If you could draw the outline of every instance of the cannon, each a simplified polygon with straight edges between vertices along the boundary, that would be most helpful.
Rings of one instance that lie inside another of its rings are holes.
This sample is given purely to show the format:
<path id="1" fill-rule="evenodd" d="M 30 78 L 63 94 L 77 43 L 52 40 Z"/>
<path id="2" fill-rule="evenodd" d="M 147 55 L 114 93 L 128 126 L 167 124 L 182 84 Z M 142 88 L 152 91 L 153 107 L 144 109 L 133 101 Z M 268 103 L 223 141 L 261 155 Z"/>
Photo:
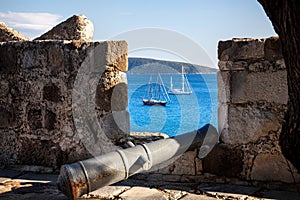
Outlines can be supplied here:
<path id="1" fill-rule="evenodd" d="M 157 169 L 157 166 L 174 158 L 181 155 L 185 152 L 200 147 L 198 157 L 204 157 L 213 147 L 218 141 L 219 136 L 216 129 L 211 124 L 207 124 L 199 129 L 188 133 L 135 146 L 125 149 L 118 150 L 86 160 L 77 162 L 72 164 L 63 165 L 60 170 L 60 174 L 57 181 L 58 189 L 71 199 L 76 199 L 83 195 L 100 188 L 123 180 L 135 174 Z"/>

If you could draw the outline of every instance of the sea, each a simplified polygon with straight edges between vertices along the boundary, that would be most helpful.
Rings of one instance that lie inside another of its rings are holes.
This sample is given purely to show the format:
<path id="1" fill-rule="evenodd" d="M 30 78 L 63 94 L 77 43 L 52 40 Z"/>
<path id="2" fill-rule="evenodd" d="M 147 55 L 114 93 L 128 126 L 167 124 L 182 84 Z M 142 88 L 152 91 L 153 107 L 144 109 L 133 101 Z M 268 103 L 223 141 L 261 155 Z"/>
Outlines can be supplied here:
<path id="1" fill-rule="evenodd" d="M 170 136 L 174 136 L 195 130 L 200 128 L 206 124 L 209 123 L 217 128 L 217 114 L 218 104 L 217 95 L 218 91 L 217 86 L 217 74 L 186 74 L 188 80 L 192 89 L 193 93 L 189 95 L 169 95 L 170 99 L 166 106 L 153 106 L 143 105 L 142 99 L 147 97 L 150 76 L 152 76 L 152 80 L 156 80 L 156 74 L 127 74 L 128 86 L 128 110 L 130 114 L 130 132 L 157 132 L 164 133 Z M 162 82 L 168 92 L 170 85 L 170 80 L 172 75 L 173 88 L 181 88 L 181 74 L 161 74 Z"/>

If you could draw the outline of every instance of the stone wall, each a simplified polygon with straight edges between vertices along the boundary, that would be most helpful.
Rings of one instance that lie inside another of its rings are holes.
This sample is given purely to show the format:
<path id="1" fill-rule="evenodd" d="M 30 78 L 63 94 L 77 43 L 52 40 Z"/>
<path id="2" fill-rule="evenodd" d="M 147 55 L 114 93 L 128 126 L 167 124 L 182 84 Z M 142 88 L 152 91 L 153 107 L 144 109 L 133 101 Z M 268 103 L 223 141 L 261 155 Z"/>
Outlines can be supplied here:
<path id="1" fill-rule="evenodd" d="M 84 39 L 68 40 L 44 40 L 9 42 L 0 42 L 0 151 L 0 166 L 15 164 L 42 165 L 56 168 L 65 163 L 69 163 L 90 157 L 94 155 L 108 152 L 115 148 L 115 143 L 119 142 L 122 138 L 126 138 L 129 133 L 129 115 L 126 110 L 128 97 L 126 76 L 127 66 L 127 42 L 121 41 L 87 42 L 92 37 L 82 33 Z M 76 119 L 73 114 L 76 109 L 80 111 Z M 90 116 L 96 116 L 96 121 Z M 75 34 L 72 30 L 69 34 Z M 96 88 L 92 91 L 90 87 Z M 77 88 L 74 87 L 77 82 Z"/>
<path id="2" fill-rule="evenodd" d="M 276 37 L 264 39 L 236 39 L 219 42 L 218 51 L 219 65 L 220 71 L 218 75 L 219 97 L 219 130 L 221 135 L 220 140 L 221 144 L 203 161 L 211 164 L 214 162 L 215 155 L 224 154 L 230 149 L 230 156 L 236 162 L 228 163 L 227 168 L 231 171 L 230 176 L 238 177 L 247 180 L 270 181 L 289 182 L 300 181 L 300 177 L 294 168 L 283 156 L 278 143 L 287 103 L 288 99 L 287 76 L 286 70 L 281 50 L 280 40 Z M 227 166 L 223 163 L 210 168 L 211 172 L 216 172 Z"/>
<path id="3" fill-rule="evenodd" d="M 120 41 L 91 42 L 93 25 L 85 16 L 74 16 L 58 25 L 47 33 L 33 41 L 18 41 L 27 39 L 17 37 L 16 32 L 10 30 L 5 26 L 5 30 L 0 33 L 0 39 L 4 38 L 0 45 L 0 165 L 23 164 L 48 166 L 56 168 L 65 163 L 69 163 L 114 150 L 119 145 L 130 141 L 129 132 L 129 115 L 126 110 L 128 97 L 126 77 L 127 65 L 127 42 Z M 278 142 L 288 98 L 286 70 L 278 38 L 273 37 L 266 39 L 236 39 L 220 42 L 218 51 L 220 71 L 218 75 L 219 95 L 219 121 L 220 143 L 203 159 L 199 158 L 199 149 L 187 152 L 170 164 L 158 170 L 134 176 L 134 178 L 151 181 L 161 180 L 186 183 L 209 182 L 253 184 L 257 182 L 278 183 L 287 183 L 300 182 L 300 176 L 295 169 L 282 155 Z M 147 141 L 155 136 L 152 135 L 141 140 Z"/>
<path id="4" fill-rule="evenodd" d="M 287 76 L 284 62 L 281 51 L 281 45 L 277 36 L 265 39 L 236 39 L 219 42 L 218 51 L 219 62 L 218 83 L 218 98 L 220 103 L 219 107 L 218 120 L 220 137 L 220 141 L 206 157 L 202 159 L 198 158 L 199 149 L 187 152 L 173 163 L 164 168 L 149 174 L 142 174 L 135 177 L 139 179 L 143 179 L 151 181 L 160 180 L 189 183 L 215 182 L 248 185 L 259 185 L 264 187 L 277 188 L 295 189 L 300 181 L 300 175 L 288 160 L 285 159 L 281 152 L 279 144 L 279 137 L 288 99 Z"/>

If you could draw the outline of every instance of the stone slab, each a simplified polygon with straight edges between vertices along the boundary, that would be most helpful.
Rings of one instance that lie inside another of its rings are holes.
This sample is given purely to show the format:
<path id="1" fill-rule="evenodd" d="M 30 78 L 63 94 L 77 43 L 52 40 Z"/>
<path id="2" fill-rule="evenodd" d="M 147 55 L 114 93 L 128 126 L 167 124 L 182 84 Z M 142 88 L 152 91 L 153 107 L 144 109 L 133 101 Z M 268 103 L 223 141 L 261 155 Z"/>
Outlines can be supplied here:
<path id="1" fill-rule="evenodd" d="M 279 114 L 267 109 L 263 109 L 261 105 L 260 106 L 254 105 L 228 105 L 228 112 L 222 112 L 222 115 L 225 114 L 223 117 L 228 121 L 223 123 L 226 125 L 223 130 L 219 130 L 221 134 L 220 140 L 227 144 L 246 144 L 250 142 L 256 142 L 260 137 L 267 136 L 271 131 L 276 132 L 280 130 L 281 126 L 281 118 Z"/>
<path id="2" fill-rule="evenodd" d="M 266 39 L 265 41 L 265 45 L 264 49 L 265 55 L 266 60 L 273 61 L 279 60 L 283 58 L 282 51 L 281 41 L 280 41 L 279 37 L 278 37 L 274 36 L 276 37 L 271 37 Z"/>
<path id="3" fill-rule="evenodd" d="M 14 178 L 18 177 L 23 174 L 26 172 L 24 172 L 15 170 L 7 169 L 0 169 L 0 177 L 5 178 Z"/>
<path id="4" fill-rule="evenodd" d="M 56 186 L 56 182 L 57 182 L 58 175 L 52 174 L 46 174 L 30 173 L 26 173 L 26 174 L 19 176 L 18 179 L 24 180 L 28 181 L 27 180 L 31 182 L 37 181 L 42 183 L 46 183 L 53 186 Z"/>
<path id="5" fill-rule="evenodd" d="M 260 59 L 264 58 L 265 55 L 264 50 L 264 44 L 265 40 L 263 39 L 242 38 L 234 38 L 234 39 L 226 41 L 220 41 L 218 45 L 218 56 L 219 60 L 224 61 L 232 61 L 245 60 L 256 59 Z"/>
<path id="6" fill-rule="evenodd" d="M 54 189 L 51 191 L 49 190 L 45 192 L 39 192 L 35 193 L 31 192 L 22 194 L 18 194 L 11 192 L 0 194 L 0 199 L 3 200 L 16 200 L 14 199 L 23 200 L 39 200 L 43 199 L 52 200 L 66 200 L 70 199 L 66 197 L 66 196 L 59 192 Z"/>
<path id="7" fill-rule="evenodd" d="M 230 101 L 230 94 L 231 96 L 230 89 L 230 72 L 228 71 L 220 71 L 217 73 L 218 89 L 218 101 L 221 103 L 229 103 Z"/>
<path id="8" fill-rule="evenodd" d="M 214 197 L 210 197 L 205 195 L 191 194 L 190 193 L 186 195 L 183 197 L 179 199 L 182 200 L 215 200 L 218 199 Z"/>
<path id="9" fill-rule="evenodd" d="M 168 189 L 163 191 L 165 193 L 164 197 L 169 200 L 175 200 L 180 199 L 187 194 L 187 192 L 178 190 L 171 190 Z M 183 190 L 183 189 L 184 188 L 180 189 Z"/>
<path id="10" fill-rule="evenodd" d="M 253 187 L 244 186 L 234 185 L 215 185 L 217 186 L 213 186 L 200 188 L 200 190 L 206 193 L 210 194 L 214 196 L 231 197 L 239 199 L 244 199 L 248 196 L 250 196 L 260 189 L 259 188 Z"/>
<path id="11" fill-rule="evenodd" d="M 89 198 L 96 199 L 94 198 L 105 199 L 112 199 L 116 198 L 122 193 L 130 189 L 130 187 L 128 186 L 107 186 L 105 187 L 104 187 L 89 193 L 90 194 L 86 195 L 82 196 L 85 198 Z"/>
<path id="12" fill-rule="evenodd" d="M 134 187 L 129 190 L 128 190 L 120 195 L 119 197 L 125 200 L 137 200 L 135 199 L 144 200 L 167 200 L 164 198 L 164 194 L 156 189 L 152 189 L 143 187 Z"/>
<path id="13" fill-rule="evenodd" d="M 266 154 L 260 154 L 255 158 L 251 173 L 251 177 L 253 180 L 270 181 L 278 181 L 290 183 L 293 183 L 294 181 L 293 177 L 290 171 L 290 169 L 285 158 L 284 158 L 282 154 L 276 153 L 278 154 L 268 154 L 264 153 Z"/>
<path id="14" fill-rule="evenodd" d="M 160 168 L 157 172 L 162 174 L 169 175 L 170 178 L 170 175 L 195 175 L 195 160 L 197 156 L 197 151 L 195 150 L 191 151 L 188 151 L 186 152 L 176 159 L 171 160 L 174 162 L 170 163 L 167 167 Z"/>
<path id="15" fill-rule="evenodd" d="M 239 177 L 243 169 L 243 152 L 239 149 L 233 149 L 231 146 L 222 144 L 217 144 L 213 149 L 204 159 L 203 157 L 203 172 L 206 173 L 217 174 L 215 175 L 230 177 Z"/>
<path id="16" fill-rule="evenodd" d="M 271 191 L 267 191 L 263 192 L 263 199 L 274 199 L 291 200 L 300 200 L 300 196 L 299 193 L 295 192 L 284 191 L 280 191 L 270 190 Z"/>
<path id="17" fill-rule="evenodd" d="M 231 81 L 230 85 L 225 85 L 225 91 L 231 91 L 230 98 L 232 103 L 236 104 L 239 103 L 254 102 L 263 101 L 273 103 L 283 104 L 287 104 L 288 97 L 287 76 L 287 72 L 284 70 L 279 70 L 281 71 L 271 72 L 249 73 L 245 71 L 239 72 L 231 72 Z M 229 86 L 231 88 L 226 88 Z"/>

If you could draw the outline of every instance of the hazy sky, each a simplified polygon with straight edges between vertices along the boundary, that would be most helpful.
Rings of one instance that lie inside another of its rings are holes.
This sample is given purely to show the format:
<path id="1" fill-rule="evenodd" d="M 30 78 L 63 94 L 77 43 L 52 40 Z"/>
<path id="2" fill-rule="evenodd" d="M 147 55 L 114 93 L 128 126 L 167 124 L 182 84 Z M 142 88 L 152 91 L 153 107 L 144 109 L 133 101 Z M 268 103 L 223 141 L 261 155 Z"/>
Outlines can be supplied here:
<path id="1" fill-rule="evenodd" d="M 150 41 L 154 40 L 155 30 L 166 30 L 166 34 L 172 34 L 177 37 L 169 37 L 168 42 L 181 47 L 184 51 L 189 47 L 184 39 L 188 39 L 203 49 L 211 61 L 211 64 L 203 59 L 197 60 L 197 64 L 212 65 L 216 68 L 217 62 L 217 47 L 218 41 L 241 37 L 262 38 L 276 35 L 270 22 L 259 3 L 255 0 L 153 0 L 149 1 L 137 0 L 63 0 L 47 0 L 43 1 L 33 0 L 0 0 L 0 20 L 27 36 L 33 38 L 38 36 L 60 22 L 75 14 L 85 14 L 94 24 L 94 40 L 105 40 L 113 38 L 118 34 L 120 39 L 127 39 L 126 32 L 135 30 L 129 34 L 135 38 L 134 42 L 139 43 L 140 40 L 145 40 L 150 38 Z M 164 49 L 162 45 L 156 45 L 153 49 L 147 48 L 141 44 L 136 45 L 142 48 L 138 50 L 130 49 L 130 39 L 129 46 L 129 55 L 134 56 L 153 57 L 161 59 L 174 60 L 182 60 L 182 57 L 188 57 L 172 49 Z M 145 35 L 137 30 L 144 30 L 151 31 Z M 202 53 L 195 48 L 192 48 L 199 54 L 199 58 L 202 58 Z M 142 37 L 137 39 L 136 35 Z M 144 29 L 146 28 L 156 28 L 154 29 Z M 163 43 L 167 41 L 159 41 Z M 177 38 L 173 40 L 170 38 Z"/>

